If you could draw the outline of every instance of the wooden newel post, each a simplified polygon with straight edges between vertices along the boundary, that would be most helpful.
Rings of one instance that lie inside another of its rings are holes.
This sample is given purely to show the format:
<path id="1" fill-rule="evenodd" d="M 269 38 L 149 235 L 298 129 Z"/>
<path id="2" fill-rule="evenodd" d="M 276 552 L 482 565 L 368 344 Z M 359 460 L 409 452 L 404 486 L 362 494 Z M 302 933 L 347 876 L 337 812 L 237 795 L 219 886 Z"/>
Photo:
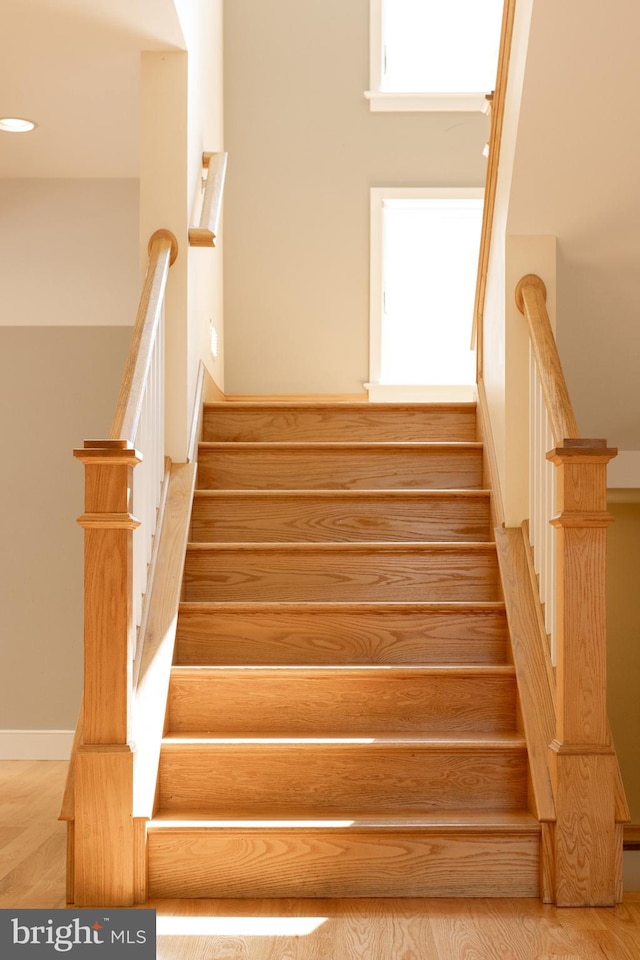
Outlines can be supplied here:
<path id="1" fill-rule="evenodd" d="M 557 467 L 557 515 L 552 522 L 557 531 L 557 687 L 555 739 L 550 746 L 550 769 L 555 798 L 557 819 L 554 839 L 556 904 L 562 906 L 612 905 L 620 898 L 621 836 L 615 822 L 615 758 L 609 735 L 606 689 L 606 530 L 612 519 L 606 509 L 606 466 L 618 451 L 597 440 L 569 440 L 546 455 Z"/>
<path id="2" fill-rule="evenodd" d="M 134 904 L 134 858 L 132 809 L 133 789 L 133 745 L 130 740 L 132 687 L 131 679 L 135 634 L 132 612 L 133 531 L 139 524 L 131 512 L 133 469 L 142 457 L 124 440 L 86 441 L 84 448 L 73 453 L 85 465 L 85 511 L 78 521 L 85 531 L 84 633 L 84 694 L 83 741 L 76 757 L 74 903 L 79 906 L 124 906 Z"/>

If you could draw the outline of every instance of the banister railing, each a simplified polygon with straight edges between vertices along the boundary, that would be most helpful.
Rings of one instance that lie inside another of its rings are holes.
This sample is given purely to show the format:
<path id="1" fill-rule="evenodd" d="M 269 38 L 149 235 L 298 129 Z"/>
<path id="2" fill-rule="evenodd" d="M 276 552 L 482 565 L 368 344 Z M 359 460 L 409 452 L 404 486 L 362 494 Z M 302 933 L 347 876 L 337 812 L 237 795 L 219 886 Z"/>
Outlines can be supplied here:
<path id="1" fill-rule="evenodd" d="M 616 454 L 602 439 L 580 439 L 547 310 L 545 284 L 536 275 L 527 275 L 517 285 L 516 303 L 528 322 L 532 362 L 532 409 L 530 429 L 533 466 L 530 525 L 537 562 L 548 549 L 547 532 L 550 524 L 555 530 L 554 556 L 545 556 L 538 571 L 541 592 L 548 591 L 544 601 L 555 609 L 555 631 L 556 699 L 555 736 L 549 748 L 549 766 L 556 808 L 556 822 L 553 834 L 555 900 L 558 905 L 614 904 L 621 896 L 622 813 L 616 809 L 617 763 L 611 743 L 607 713 L 606 674 L 606 530 L 611 520 L 606 508 L 606 466 Z M 552 474 L 539 472 L 543 455 Z"/>
<path id="2" fill-rule="evenodd" d="M 133 781 L 133 666 L 164 474 L 164 296 L 169 268 L 177 256 L 178 246 L 174 235 L 161 229 L 150 238 L 148 267 L 110 436 L 103 440 L 89 440 L 73 454 L 85 465 L 85 509 L 78 521 L 85 531 L 84 652 L 84 691 L 81 721 L 82 738 L 72 759 L 73 817 L 71 848 L 77 905 L 131 905 L 135 898 L 134 821 L 132 815 Z"/>
<path id="3" fill-rule="evenodd" d="M 223 152 L 215 153 L 205 152 L 203 156 L 203 168 L 208 171 L 205 183 L 199 225 L 189 229 L 189 242 L 190 246 L 209 247 L 215 247 L 219 229 L 219 224 L 221 213 L 228 154 Z"/>
<path id="4" fill-rule="evenodd" d="M 169 268 L 175 261 L 178 251 L 177 239 L 169 230 L 158 230 L 151 237 L 148 245 L 149 263 L 144 283 L 110 434 L 110 439 L 125 439 L 134 444 L 146 394 L 146 386 L 152 364 L 156 342 L 162 314 L 165 290 Z"/>
<path id="5" fill-rule="evenodd" d="M 516 304 L 528 323 L 530 340 L 534 355 L 555 444 L 559 445 L 568 439 L 578 439 L 579 435 L 577 423 L 569 395 L 546 305 L 547 292 L 543 282 L 537 275 L 529 274 L 521 279 L 516 288 Z"/>
<path id="6" fill-rule="evenodd" d="M 482 379 L 483 371 L 483 322 L 496 200 L 496 195 L 504 116 L 516 0 L 505 0 L 504 4 L 495 89 L 490 98 L 488 114 L 490 118 L 490 123 L 482 225 L 474 307 L 471 346 L 476 348 L 478 381 Z"/>

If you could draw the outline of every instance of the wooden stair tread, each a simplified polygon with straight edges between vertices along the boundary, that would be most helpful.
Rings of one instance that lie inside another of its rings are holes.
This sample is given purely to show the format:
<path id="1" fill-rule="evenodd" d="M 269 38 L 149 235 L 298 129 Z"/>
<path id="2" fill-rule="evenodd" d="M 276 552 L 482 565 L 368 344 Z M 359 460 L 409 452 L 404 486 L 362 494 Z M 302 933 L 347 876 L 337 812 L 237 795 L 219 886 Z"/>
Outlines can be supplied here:
<path id="1" fill-rule="evenodd" d="M 325 451 L 333 449 L 350 451 L 373 450 L 397 451 L 406 450 L 436 450 L 445 452 L 464 449 L 481 451 L 483 447 L 482 442 L 474 441 L 375 441 L 367 440 L 365 441 L 201 441 L 198 446 L 201 452 L 231 450 L 235 452 L 250 451 L 279 451 L 290 450 L 295 451 L 318 450 Z"/>
<path id="2" fill-rule="evenodd" d="M 313 542 L 303 541 L 290 541 L 273 543 L 264 541 L 230 542 L 206 542 L 190 541 L 187 547 L 188 551 L 197 552 L 214 552 L 231 551 L 246 552 L 250 551 L 270 553 L 283 552 L 299 552 L 322 553 L 336 551 L 340 553 L 361 553 L 384 552 L 388 553 L 417 552 L 442 553 L 449 552 L 460 553 L 471 552 L 495 554 L 495 543 L 491 541 L 405 541 L 401 542 L 375 541 L 346 542 L 338 541 Z"/>
<path id="3" fill-rule="evenodd" d="M 401 749 L 418 746 L 424 750 L 439 751 L 473 750 L 484 751 L 526 749 L 526 740 L 518 732 L 482 733 L 458 733 L 450 735 L 422 733 L 418 734 L 394 733 L 385 732 L 356 736 L 337 736 L 333 733 L 323 736 L 321 731 L 311 736 L 295 734 L 288 736 L 278 733 L 272 736 L 262 733 L 254 735 L 249 732 L 237 735 L 212 736 L 211 732 L 167 733 L 162 740 L 163 749 L 173 749 L 198 748 L 206 746 L 228 746 L 233 748 L 242 746 L 279 747 L 287 746 L 312 747 L 316 746 L 360 749 L 365 745 L 369 749 L 396 747 Z"/>
<path id="4" fill-rule="evenodd" d="M 329 401 L 273 400 L 225 401 L 205 401 L 204 406 L 205 410 L 221 410 L 226 412 L 239 410 L 256 411 L 273 409 L 293 411 L 297 409 L 310 410 L 318 409 L 334 411 L 338 410 L 372 412 L 381 412 L 405 410 L 424 413 L 432 411 L 476 411 L 476 401 L 404 401 L 374 402 L 366 400 L 360 401 Z"/>
<path id="5" fill-rule="evenodd" d="M 505 609 L 504 601 L 319 601 L 181 601 L 180 612 L 204 612 L 208 610 L 215 612 L 279 613 L 277 612 L 324 613 L 331 612 L 356 614 L 369 611 L 377 612 L 426 614 L 431 612 L 456 614 L 467 612 L 475 612 L 491 614 L 497 612 L 503 613 Z"/>
<path id="6" fill-rule="evenodd" d="M 537 819 L 527 810 L 479 810 L 475 811 L 463 810 L 428 811 L 420 810 L 359 811 L 319 808 L 266 809 L 259 812 L 233 808 L 213 809 L 207 807 L 200 809 L 160 809 L 148 824 L 148 829 L 177 830 L 210 829 L 276 829 L 317 830 L 347 829 L 355 831 L 371 829 L 400 830 L 415 829 L 454 832 L 463 831 L 488 833 L 492 832 L 539 833 L 541 828 Z"/>
<path id="7" fill-rule="evenodd" d="M 320 498 L 329 500 L 344 498 L 357 500 L 369 498 L 382 499 L 402 499 L 406 498 L 419 500 L 452 499 L 485 499 L 490 497 L 490 491 L 483 488 L 454 488 L 368 489 L 364 488 L 339 490 L 333 489 L 266 489 L 262 490 L 258 489 L 219 489 L 213 490 L 203 488 L 194 490 L 194 499 L 218 499 L 229 498 L 242 500 L 263 497 L 275 499 L 299 498 L 306 499 Z"/>
<path id="8" fill-rule="evenodd" d="M 258 677 L 320 679 L 338 677 L 342 675 L 354 678 L 360 676 L 364 679 L 373 677 L 402 679 L 400 678 L 462 676 L 478 677 L 491 676 L 515 676 L 515 668 L 509 664 L 465 664 L 403 665 L 382 666 L 378 664 L 364 665 L 345 664 L 316 666 L 290 665 L 277 666 L 253 665 L 232 666 L 198 665 L 174 665 L 171 671 L 173 675 L 185 678 L 191 677 L 200 679 L 208 675 L 216 679 L 222 679 Z"/>

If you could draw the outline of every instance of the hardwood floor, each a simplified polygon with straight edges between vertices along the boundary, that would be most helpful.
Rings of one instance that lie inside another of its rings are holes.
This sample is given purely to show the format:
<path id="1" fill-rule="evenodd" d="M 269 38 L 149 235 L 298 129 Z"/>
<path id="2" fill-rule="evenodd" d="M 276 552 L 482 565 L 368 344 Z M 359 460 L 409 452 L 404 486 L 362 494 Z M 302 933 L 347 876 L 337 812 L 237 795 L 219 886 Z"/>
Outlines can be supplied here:
<path id="1" fill-rule="evenodd" d="M 553 960 L 637 960 L 640 955 L 640 894 L 629 894 L 616 908 L 558 909 L 532 899 L 466 900 L 462 899 L 238 900 L 166 900 L 144 904 L 158 910 L 158 960 Z M 65 762 L 0 761 L 0 907 L 64 907 L 65 825 L 57 821 L 67 767 Z"/>

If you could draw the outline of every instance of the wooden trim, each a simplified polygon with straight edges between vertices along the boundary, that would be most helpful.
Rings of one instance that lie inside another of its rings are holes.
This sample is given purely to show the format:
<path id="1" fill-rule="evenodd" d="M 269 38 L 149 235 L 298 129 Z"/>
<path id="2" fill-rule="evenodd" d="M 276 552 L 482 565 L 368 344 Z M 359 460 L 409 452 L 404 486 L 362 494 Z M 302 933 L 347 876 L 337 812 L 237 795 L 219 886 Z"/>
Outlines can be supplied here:
<path id="1" fill-rule="evenodd" d="M 566 440 L 580 438 L 577 423 L 569 395 L 553 332 L 546 307 L 546 289 L 542 280 L 532 273 L 521 278 L 516 288 L 516 303 L 519 310 L 526 318 L 546 407 L 554 440 L 557 445 L 561 445 Z"/>
<path id="2" fill-rule="evenodd" d="M 511 49 L 516 0 L 505 0 L 502 25 L 496 84 L 496 88 L 491 99 L 489 149 L 488 161 L 485 185 L 485 195 L 473 320 L 472 346 L 476 348 L 478 381 L 483 377 L 483 320 L 494 217 L 500 154 Z"/>
<path id="3" fill-rule="evenodd" d="M 553 689 L 550 682 L 550 663 L 546 632 L 538 598 L 532 589 L 522 530 L 515 528 L 496 530 L 496 544 L 515 669 L 524 730 L 527 741 L 533 791 L 534 812 L 540 821 L 555 821 L 556 814 L 548 766 L 548 746 L 554 736 L 555 716 Z"/>
<path id="4" fill-rule="evenodd" d="M 522 524 L 522 535 L 527 566 L 530 588 L 532 594 L 536 600 L 536 613 L 538 620 L 538 629 L 540 637 L 544 639 L 545 660 L 549 683 L 553 698 L 555 718 L 555 674 L 551 656 L 551 640 L 546 628 L 546 622 L 543 605 L 540 600 L 540 589 L 539 578 L 535 569 L 535 561 L 533 548 L 531 544 L 529 521 L 525 520 Z"/>
<path id="5" fill-rule="evenodd" d="M 75 835 L 75 821 L 72 819 L 67 821 L 66 850 L 66 899 L 67 903 L 72 904 L 74 900 L 75 887 L 74 872 L 75 842 L 74 833 Z"/>
<path id="6" fill-rule="evenodd" d="M 134 817 L 149 818 L 153 815 L 158 765 L 163 734 L 170 674 L 173 657 L 178 608 L 182 584 L 182 575 L 189 530 L 191 507 L 195 485 L 196 464 L 172 464 L 162 527 L 160 531 L 157 561 L 146 629 L 143 640 L 134 698 L 134 734 L 135 740 L 133 808 Z"/>
<path id="7" fill-rule="evenodd" d="M 611 519 L 606 511 L 606 465 L 615 453 L 604 445 L 580 446 L 569 442 L 546 455 L 558 467 L 556 533 L 558 596 L 556 694 L 556 731 L 548 754 L 556 805 L 555 856 L 556 903 L 560 906 L 611 905 L 619 900 L 621 890 L 622 828 L 616 820 L 621 812 L 617 759 L 613 749 L 607 713 L 606 674 L 606 528 Z"/>
<path id="8" fill-rule="evenodd" d="M 133 837 L 134 859 L 133 872 L 134 904 L 146 904 L 148 891 L 148 866 L 147 833 L 148 819 L 135 817 L 133 821 Z"/>
<path id="9" fill-rule="evenodd" d="M 84 744 L 77 754 L 76 813 L 74 829 L 74 902 L 76 906 L 132 906 L 134 902 L 134 843 L 131 811 L 133 756 L 131 744 Z"/>
<path id="10" fill-rule="evenodd" d="M 124 744 L 129 741 L 130 723 L 131 669 L 135 644 L 135 629 L 132 616 L 132 569 L 133 531 L 137 523 L 130 513 L 133 468 L 141 460 L 135 450 L 101 449 L 73 451 L 85 466 L 85 512 L 79 521 L 84 528 L 84 604 L 85 612 L 83 738 L 85 744 Z"/>
<path id="11" fill-rule="evenodd" d="M 84 694 L 81 702 L 68 769 L 64 793 L 60 813 L 58 819 L 65 821 L 72 821 L 75 815 L 74 810 L 74 796 L 75 782 L 76 762 L 77 752 L 82 743 L 84 704 Z"/>
<path id="12" fill-rule="evenodd" d="M 208 247 L 215 247 L 219 229 L 219 223 L 221 214 L 228 155 L 225 151 L 224 153 L 203 153 L 203 168 L 208 170 L 199 225 L 189 229 L 189 246 Z"/>
<path id="13" fill-rule="evenodd" d="M 177 256 L 178 244 L 175 236 L 166 230 L 158 230 L 152 236 L 149 243 L 149 262 L 128 354 L 110 435 L 113 440 L 123 438 L 133 444 L 135 440 L 157 331 L 161 316 L 169 268 Z"/>
<path id="14" fill-rule="evenodd" d="M 640 850 L 640 824 L 629 823 L 625 825 L 623 830 L 624 842 L 624 848 L 628 850 Z"/>
<path id="15" fill-rule="evenodd" d="M 484 480 L 485 486 L 489 486 L 491 490 L 491 519 L 492 527 L 503 527 L 505 523 L 505 516 L 493 435 L 484 382 L 480 380 L 477 385 L 477 407 L 479 438 L 483 443 Z"/>

